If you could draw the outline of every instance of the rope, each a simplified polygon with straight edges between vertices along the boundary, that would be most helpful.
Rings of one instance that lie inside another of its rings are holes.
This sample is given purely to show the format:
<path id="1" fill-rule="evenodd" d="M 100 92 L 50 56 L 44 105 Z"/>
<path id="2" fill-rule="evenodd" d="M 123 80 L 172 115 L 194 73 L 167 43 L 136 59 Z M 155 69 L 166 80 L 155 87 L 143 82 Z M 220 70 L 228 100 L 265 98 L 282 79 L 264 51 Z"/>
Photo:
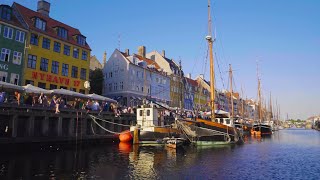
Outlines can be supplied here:
<path id="1" fill-rule="evenodd" d="M 113 124 L 121 126 L 129 127 L 132 125 L 128 125 L 116 123 L 109 121 L 96 117 L 92 115 L 88 115 L 93 119 L 97 119 L 101 121 Z"/>
<path id="2" fill-rule="evenodd" d="M 92 119 L 93 121 L 94 122 L 101 128 L 107 132 L 111 133 L 112 134 L 123 134 L 121 133 L 112 131 L 105 128 L 97 122 L 96 123 L 95 119 Z M 126 131 L 125 133 L 127 133 Z M 124 132 L 123 131 L 123 133 L 124 133 Z"/>

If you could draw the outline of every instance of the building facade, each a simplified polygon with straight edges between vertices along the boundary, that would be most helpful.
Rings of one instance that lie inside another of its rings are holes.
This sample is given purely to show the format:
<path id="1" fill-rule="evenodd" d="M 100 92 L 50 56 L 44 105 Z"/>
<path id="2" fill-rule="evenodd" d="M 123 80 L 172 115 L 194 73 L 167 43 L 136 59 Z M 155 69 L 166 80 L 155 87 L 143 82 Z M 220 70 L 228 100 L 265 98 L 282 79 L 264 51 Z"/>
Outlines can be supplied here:
<path id="1" fill-rule="evenodd" d="M 156 62 L 164 72 L 166 72 L 170 78 L 170 105 L 171 107 L 175 107 L 184 108 L 184 91 L 185 87 L 184 82 L 184 74 L 182 70 L 181 63 L 181 61 L 178 65 L 173 59 L 170 59 L 165 56 L 165 51 L 163 51 L 161 55 L 158 51 L 153 51 L 151 52 L 146 54 L 146 57 Z M 140 47 L 145 51 L 145 47 L 144 46 Z"/>
<path id="2" fill-rule="evenodd" d="M 94 71 L 96 69 L 102 69 L 103 67 L 99 60 L 95 57 L 97 56 L 91 56 L 90 59 L 90 70 Z"/>
<path id="3" fill-rule="evenodd" d="M 50 7 L 50 3 L 43 0 L 39 0 L 38 3 L 38 8 L 36 12 L 17 3 L 13 3 L 13 7 L 29 28 L 27 46 L 29 47 L 26 51 L 24 66 L 24 77 L 22 83 L 23 85 L 30 84 L 47 89 L 53 89 L 62 88 L 84 93 L 88 93 L 88 89 L 85 90 L 84 83 L 89 80 L 90 52 L 91 50 L 89 46 L 86 42 L 86 37 L 77 29 L 60 22 L 49 17 Z"/>
<path id="4" fill-rule="evenodd" d="M 6 82 L 18 85 L 21 85 L 22 74 L 23 70 L 24 60 L 25 44 L 27 33 L 26 27 L 24 27 L 22 23 L 20 23 L 16 16 L 16 11 L 11 7 L 7 5 L 0 5 L 0 64 L 0 80 Z"/>
<path id="5" fill-rule="evenodd" d="M 198 86 L 197 82 L 195 80 L 191 79 L 191 75 L 187 77 L 185 77 L 185 89 L 184 104 L 184 108 L 188 110 L 193 110 L 195 107 L 195 102 L 194 104 L 195 98 L 195 93 L 196 89 Z"/>
<path id="6" fill-rule="evenodd" d="M 159 66 L 155 63 L 149 59 L 137 54 L 129 55 L 129 52 L 123 53 L 116 49 L 110 57 L 106 63 L 103 69 L 104 79 L 104 86 L 103 95 L 112 98 L 116 99 L 121 105 L 130 106 L 137 106 L 142 104 L 144 99 L 151 99 L 156 101 L 165 102 L 169 103 L 170 99 L 169 91 L 165 91 L 165 89 L 169 88 L 170 79 L 164 74 L 159 71 Z"/>

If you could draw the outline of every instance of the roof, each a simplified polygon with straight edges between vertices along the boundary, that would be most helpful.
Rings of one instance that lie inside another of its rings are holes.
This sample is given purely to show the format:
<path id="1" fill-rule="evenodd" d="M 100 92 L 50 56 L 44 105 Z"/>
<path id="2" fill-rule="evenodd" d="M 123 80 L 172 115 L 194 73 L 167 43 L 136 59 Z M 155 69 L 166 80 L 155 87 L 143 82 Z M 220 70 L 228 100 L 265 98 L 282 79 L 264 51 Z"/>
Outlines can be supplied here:
<path id="1" fill-rule="evenodd" d="M 198 86 L 198 85 L 197 81 L 186 77 L 185 80 L 186 78 L 187 82 L 193 86 Z"/>
<path id="2" fill-rule="evenodd" d="M 146 65 L 154 65 L 156 69 L 160 69 L 160 67 L 156 62 L 152 60 L 136 54 L 133 55 L 140 60 L 144 61 L 148 64 Z"/>
<path id="3" fill-rule="evenodd" d="M 83 36 L 79 30 L 63 23 L 53 19 L 49 17 L 44 16 L 40 13 L 32 10 L 21 5 L 15 2 L 14 2 L 13 6 L 15 6 L 18 11 L 22 16 L 24 20 L 28 25 L 30 29 L 40 33 L 42 33 L 51 37 L 67 42 L 76 46 L 77 46 L 91 50 L 86 41 L 85 46 L 80 45 L 77 43 L 75 38 L 71 37 L 77 35 L 81 35 Z M 32 20 L 34 17 L 38 17 L 45 21 L 46 21 L 46 31 L 43 31 L 39 29 L 34 26 L 34 21 Z M 59 37 L 54 28 L 56 27 L 60 27 L 65 28 L 68 32 L 68 38 L 66 39 Z"/>
<path id="4" fill-rule="evenodd" d="M 12 12 L 11 19 L 10 21 L 9 21 L 5 19 L 0 18 L 0 21 L 4 22 L 11 25 L 25 29 L 24 27 Z M 1 4 L 0 6 L 5 6 L 12 9 L 13 11 L 12 7 L 11 7 L 7 5 Z"/>

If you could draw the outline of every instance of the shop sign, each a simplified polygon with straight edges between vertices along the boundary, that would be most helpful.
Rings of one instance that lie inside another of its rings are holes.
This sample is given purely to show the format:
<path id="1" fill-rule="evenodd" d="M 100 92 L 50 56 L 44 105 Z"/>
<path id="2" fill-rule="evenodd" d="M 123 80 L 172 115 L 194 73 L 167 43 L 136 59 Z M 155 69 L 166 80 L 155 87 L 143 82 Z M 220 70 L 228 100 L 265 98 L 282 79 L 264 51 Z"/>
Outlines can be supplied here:
<path id="1" fill-rule="evenodd" d="M 8 65 L 6 64 L 1 64 L 0 62 L 0 70 L 4 70 L 8 71 Z"/>
<path id="2" fill-rule="evenodd" d="M 33 71 L 32 74 L 32 79 L 36 80 L 40 80 L 48 82 L 52 83 L 51 82 L 63 85 L 70 86 L 68 85 L 73 85 L 75 87 L 79 87 L 81 81 L 79 80 L 74 80 L 71 82 L 70 78 L 56 76 L 51 74 L 49 74 Z"/>

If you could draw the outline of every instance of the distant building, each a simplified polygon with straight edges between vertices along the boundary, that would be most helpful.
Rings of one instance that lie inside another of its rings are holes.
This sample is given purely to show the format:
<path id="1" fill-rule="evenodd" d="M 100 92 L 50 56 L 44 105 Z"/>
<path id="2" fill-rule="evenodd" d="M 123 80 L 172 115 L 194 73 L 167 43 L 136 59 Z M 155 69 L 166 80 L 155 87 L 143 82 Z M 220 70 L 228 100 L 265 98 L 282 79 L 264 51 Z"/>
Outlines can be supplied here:
<path id="1" fill-rule="evenodd" d="M 103 68 L 102 64 L 100 62 L 96 57 L 97 56 L 91 56 L 90 59 L 90 70 L 101 69 Z"/>
<path id="2" fill-rule="evenodd" d="M 193 110 L 195 107 L 194 101 L 195 99 L 196 88 L 198 87 L 198 82 L 192 79 L 191 80 L 191 75 L 187 75 L 189 76 L 185 77 L 185 87 L 184 104 L 184 108 L 188 110 Z"/>

